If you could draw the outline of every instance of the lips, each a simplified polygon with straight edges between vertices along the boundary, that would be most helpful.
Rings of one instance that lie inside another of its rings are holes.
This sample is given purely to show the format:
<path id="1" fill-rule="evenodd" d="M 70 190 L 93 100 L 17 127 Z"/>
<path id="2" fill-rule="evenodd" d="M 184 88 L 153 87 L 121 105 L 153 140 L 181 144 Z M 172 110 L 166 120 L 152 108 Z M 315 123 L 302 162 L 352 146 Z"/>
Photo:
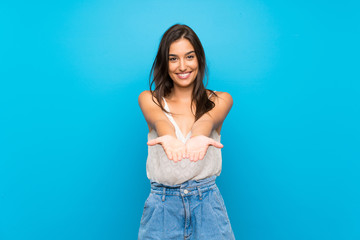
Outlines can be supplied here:
<path id="1" fill-rule="evenodd" d="M 190 76 L 191 72 L 187 72 L 185 73 L 177 73 L 176 75 L 181 79 L 186 79 Z"/>

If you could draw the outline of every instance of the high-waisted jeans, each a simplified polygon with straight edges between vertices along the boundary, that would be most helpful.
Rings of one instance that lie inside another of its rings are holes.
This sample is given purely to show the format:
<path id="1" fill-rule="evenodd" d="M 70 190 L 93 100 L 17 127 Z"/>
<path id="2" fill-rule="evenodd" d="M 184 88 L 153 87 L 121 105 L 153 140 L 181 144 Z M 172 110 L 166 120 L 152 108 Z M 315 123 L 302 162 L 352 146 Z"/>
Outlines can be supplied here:
<path id="1" fill-rule="evenodd" d="M 222 240 L 220 239 L 229 240 L 235 239 L 222 196 L 215 182 L 216 175 L 208 178 L 200 180 L 190 180 L 178 185 L 169 186 L 154 182 L 151 182 L 151 191 L 145 203 L 138 236 L 138 240 L 169 240 L 171 239 L 178 240 L 182 239 L 187 240 Z"/>

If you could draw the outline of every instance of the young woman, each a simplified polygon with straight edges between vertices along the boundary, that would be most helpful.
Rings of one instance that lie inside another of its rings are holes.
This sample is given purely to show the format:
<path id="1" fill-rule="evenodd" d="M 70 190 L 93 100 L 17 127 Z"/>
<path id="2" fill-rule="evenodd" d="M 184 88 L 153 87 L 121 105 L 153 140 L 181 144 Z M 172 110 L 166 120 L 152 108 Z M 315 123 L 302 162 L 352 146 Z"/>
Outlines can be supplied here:
<path id="1" fill-rule="evenodd" d="M 150 91 L 145 91 L 140 94 L 138 99 L 140 107 L 148 124 L 149 129 L 148 140 L 148 156 L 146 166 L 147 175 L 151 183 L 151 191 L 145 203 L 138 236 L 138 240 L 149 239 L 202 239 L 206 240 L 217 239 L 235 240 L 223 199 L 215 182 L 215 178 L 220 175 L 222 164 L 220 133 L 223 122 L 230 110 L 233 102 L 231 95 L 225 92 L 217 92 L 205 89 L 203 81 L 207 71 L 205 55 L 201 42 L 193 30 L 185 25 L 176 24 L 169 28 L 162 37 L 157 54 L 151 70 L 150 79 Z M 155 90 L 151 90 L 152 83 L 155 83 Z"/>

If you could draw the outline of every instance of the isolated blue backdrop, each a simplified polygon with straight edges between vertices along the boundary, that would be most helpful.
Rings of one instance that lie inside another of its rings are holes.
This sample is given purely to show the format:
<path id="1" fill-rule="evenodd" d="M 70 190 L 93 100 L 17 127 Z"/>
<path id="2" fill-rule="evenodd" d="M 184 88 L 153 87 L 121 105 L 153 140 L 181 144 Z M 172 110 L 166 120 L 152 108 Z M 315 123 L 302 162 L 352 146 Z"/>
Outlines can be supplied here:
<path id="1" fill-rule="evenodd" d="M 192 27 L 200 37 L 206 52 L 210 73 L 208 88 L 219 91 L 227 91 L 233 96 L 234 105 L 224 124 L 222 131 L 223 155 L 223 170 L 218 180 L 237 239 L 250 240 L 307 240 L 311 239 L 342 240 L 360 239 L 360 162 L 359 52 L 360 33 L 357 1 L 290 1 L 280 0 L 268 1 L 254 0 L 232 1 L 71 1 L 1 1 L 0 7 L 0 240 L 136 239 L 144 202 L 149 192 L 149 182 L 146 176 L 145 166 L 147 154 L 147 125 L 138 106 L 137 97 L 144 90 L 148 89 L 148 76 L 162 33 L 174 23 L 184 23 Z"/>

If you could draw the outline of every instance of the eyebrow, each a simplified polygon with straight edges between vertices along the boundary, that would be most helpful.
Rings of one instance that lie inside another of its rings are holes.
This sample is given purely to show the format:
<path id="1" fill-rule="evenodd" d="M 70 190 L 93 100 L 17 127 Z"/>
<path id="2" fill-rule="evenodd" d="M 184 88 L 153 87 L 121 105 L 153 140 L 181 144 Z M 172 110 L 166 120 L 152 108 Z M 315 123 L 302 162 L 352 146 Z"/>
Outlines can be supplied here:
<path id="1" fill-rule="evenodd" d="M 184 55 L 187 55 L 196 51 L 189 51 L 191 52 L 188 52 Z M 175 54 L 169 54 L 169 56 L 178 56 Z"/>

